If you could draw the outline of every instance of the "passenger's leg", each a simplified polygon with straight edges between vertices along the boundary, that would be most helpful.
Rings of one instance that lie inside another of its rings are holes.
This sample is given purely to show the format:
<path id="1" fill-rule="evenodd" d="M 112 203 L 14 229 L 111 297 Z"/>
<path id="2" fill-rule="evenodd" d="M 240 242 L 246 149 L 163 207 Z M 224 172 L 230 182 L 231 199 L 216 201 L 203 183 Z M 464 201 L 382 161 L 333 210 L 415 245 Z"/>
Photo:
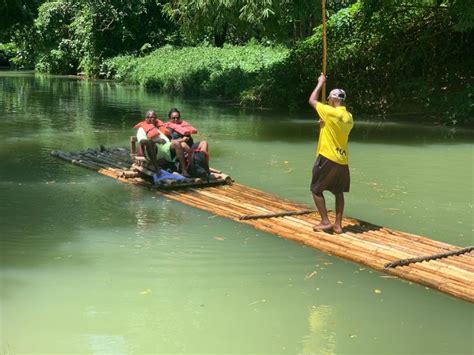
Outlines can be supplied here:
<path id="1" fill-rule="evenodd" d="M 332 226 L 328 218 L 328 215 L 326 207 L 325 200 L 323 193 L 312 193 L 313 199 L 321 217 L 321 223 L 317 225 L 313 226 L 313 230 L 318 231 L 331 229 L 333 227 Z"/>
<path id="2" fill-rule="evenodd" d="M 155 169 L 156 172 L 159 176 L 161 170 L 156 157 L 157 153 L 157 148 L 155 143 L 151 140 L 147 140 L 145 141 L 141 141 L 141 145 L 143 146 L 146 151 L 148 157 L 152 164 Z"/>
<path id="3" fill-rule="evenodd" d="M 334 232 L 339 234 L 343 232 L 342 225 L 342 219 L 345 201 L 344 200 L 344 195 L 345 194 L 341 193 L 339 194 L 335 194 L 336 217 L 335 223 L 333 227 Z"/>
<path id="4" fill-rule="evenodd" d="M 171 149 L 173 149 L 180 164 L 181 168 L 181 174 L 186 177 L 190 176 L 186 169 L 186 163 L 184 155 L 184 151 L 180 143 L 175 142 L 177 141 L 172 141 L 171 144 Z"/>
<path id="5" fill-rule="evenodd" d="M 208 142 L 206 141 L 201 141 L 198 146 L 198 150 L 199 150 L 203 151 L 208 152 Z"/>
<path id="6" fill-rule="evenodd" d="M 192 150 L 186 142 L 180 142 L 181 146 L 183 149 L 185 153 L 185 154 L 189 156 L 191 154 Z"/>

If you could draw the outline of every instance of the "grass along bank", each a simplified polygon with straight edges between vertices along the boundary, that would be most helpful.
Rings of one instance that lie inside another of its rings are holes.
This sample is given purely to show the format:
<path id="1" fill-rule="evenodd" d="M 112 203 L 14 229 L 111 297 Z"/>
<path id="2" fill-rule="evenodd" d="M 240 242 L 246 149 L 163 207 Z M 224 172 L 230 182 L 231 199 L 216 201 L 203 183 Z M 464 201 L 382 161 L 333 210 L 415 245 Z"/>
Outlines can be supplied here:
<path id="1" fill-rule="evenodd" d="M 104 61 L 102 71 L 107 78 L 138 84 L 148 87 L 157 89 L 164 93 L 212 97 L 242 102 L 247 90 L 252 87 L 262 74 L 277 63 L 283 62 L 290 52 L 284 47 L 270 47 L 254 44 L 243 46 L 225 46 L 221 48 L 203 46 L 199 47 L 174 48 L 170 46 L 163 47 L 144 57 L 120 56 Z"/>

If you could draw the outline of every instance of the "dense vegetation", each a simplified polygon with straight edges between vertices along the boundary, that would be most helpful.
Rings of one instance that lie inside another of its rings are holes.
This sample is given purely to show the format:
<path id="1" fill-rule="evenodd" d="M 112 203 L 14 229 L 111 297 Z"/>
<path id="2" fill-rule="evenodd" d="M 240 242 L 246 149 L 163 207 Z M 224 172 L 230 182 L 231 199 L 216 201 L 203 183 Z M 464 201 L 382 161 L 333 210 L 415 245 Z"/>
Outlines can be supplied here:
<path id="1" fill-rule="evenodd" d="M 244 46 L 233 46 L 227 45 L 223 48 L 211 47 L 189 47 L 183 48 L 163 47 L 144 57 L 125 56 L 117 57 L 105 61 L 103 68 L 105 76 L 115 79 L 138 83 L 148 87 L 158 88 L 167 93 L 174 94 L 178 93 L 196 96 L 218 97 L 224 99 L 236 100 L 241 96 L 258 81 L 261 74 L 276 64 L 283 62 L 287 56 L 289 51 L 283 47 L 270 47 L 254 44 L 248 44 Z"/>
<path id="2" fill-rule="evenodd" d="M 18 67 L 32 66 L 43 72 L 75 74 L 79 72 L 92 77 L 101 76 L 134 82 L 170 93 L 210 96 L 237 101 L 242 104 L 297 109 L 304 107 L 321 67 L 321 2 L 310 0 L 171 0 L 76 0 L 34 1 L 8 0 L 0 4 L 0 64 L 8 62 Z M 358 112 L 391 115 L 395 118 L 410 114 L 418 120 L 442 121 L 449 124 L 474 124 L 472 92 L 473 66 L 474 9 L 469 0 L 327 0 L 328 18 L 328 64 L 329 86 L 343 86 L 348 92 L 350 105 Z"/>

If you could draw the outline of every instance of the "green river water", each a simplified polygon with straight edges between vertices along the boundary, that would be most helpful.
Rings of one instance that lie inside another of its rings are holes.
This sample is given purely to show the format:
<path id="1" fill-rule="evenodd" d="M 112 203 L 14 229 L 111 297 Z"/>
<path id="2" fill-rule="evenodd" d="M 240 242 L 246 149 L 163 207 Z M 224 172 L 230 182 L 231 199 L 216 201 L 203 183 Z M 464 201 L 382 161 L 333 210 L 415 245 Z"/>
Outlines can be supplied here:
<path id="1" fill-rule="evenodd" d="M 240 183 L 312 206 L 308 187 L 318 133 L 313 112 L 290 114 L 266 111 L 244 110 L 222 103 L 167 97 L 135 87 L 102 81 L 84 81 L 68 77 L 43 77 L 28 73 L 0 73 L 0 354 L 148 354 L 158 353 L 375 354 L 474 354 L 474 308 L 471 304 L 417 284 L 404 281 L 258 230 L 161 197 L 143 188 L 130 186 L 51 157 L 50 150 L 80 150 L 101 145 L 126 147 L 134 125 L 147 109 L 155 109 L 162 118 L 172 105 L 180 108 L 182 115 L 200 129 L 200 137 L 210 141 L 211 165 L 229 174 Z M 369 123 L 355 113 L 355 126 L 350 138 L 351 193 L 347 194 L 345 215 L 462 246 L 473 245 L 473 214 L 474 134 L 469 130 L 421 126 L 414 123 Z M 328 195 L 328 205 L 332 209 L 334 200 Z"/>

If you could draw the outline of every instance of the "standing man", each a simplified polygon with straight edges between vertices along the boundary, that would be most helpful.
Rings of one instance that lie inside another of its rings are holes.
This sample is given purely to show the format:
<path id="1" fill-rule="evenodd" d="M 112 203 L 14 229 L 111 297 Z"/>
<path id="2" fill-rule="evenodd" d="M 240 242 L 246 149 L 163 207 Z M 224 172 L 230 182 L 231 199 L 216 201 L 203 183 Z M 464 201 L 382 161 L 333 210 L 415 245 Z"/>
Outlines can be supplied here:
<path id="1" fill-rule="evenodd" d="M 341 223 L 344 207 L 344 192 L 349 192 L 350 182 L 350 176 L 348 164 L 348 138 L 353 125 L 353 119 L 351 114 L 346 110 L 345 103 L 346 95 L 343 89 L 335 89 L 330 92 L 328 99 L 328 106 L 317 100 L 326 78 L 322 73 L 318 79 L 318 83 L 311 94 L 308 102 L 316 111 L 320 118 L 320 132 L 317 150 L 317 158 L 312 173 L 311 190 L 315 204 L 321 216 L 321 223 L 313 227 L 313 231 L 319 231 L 333 229 L 334 232 L 339 234 L 343 232 Z M 335 195 L 336 215 L 335 225 L 332 225 L 329 220 L 325 200 L 323 193 L 326 189 Z"/>

